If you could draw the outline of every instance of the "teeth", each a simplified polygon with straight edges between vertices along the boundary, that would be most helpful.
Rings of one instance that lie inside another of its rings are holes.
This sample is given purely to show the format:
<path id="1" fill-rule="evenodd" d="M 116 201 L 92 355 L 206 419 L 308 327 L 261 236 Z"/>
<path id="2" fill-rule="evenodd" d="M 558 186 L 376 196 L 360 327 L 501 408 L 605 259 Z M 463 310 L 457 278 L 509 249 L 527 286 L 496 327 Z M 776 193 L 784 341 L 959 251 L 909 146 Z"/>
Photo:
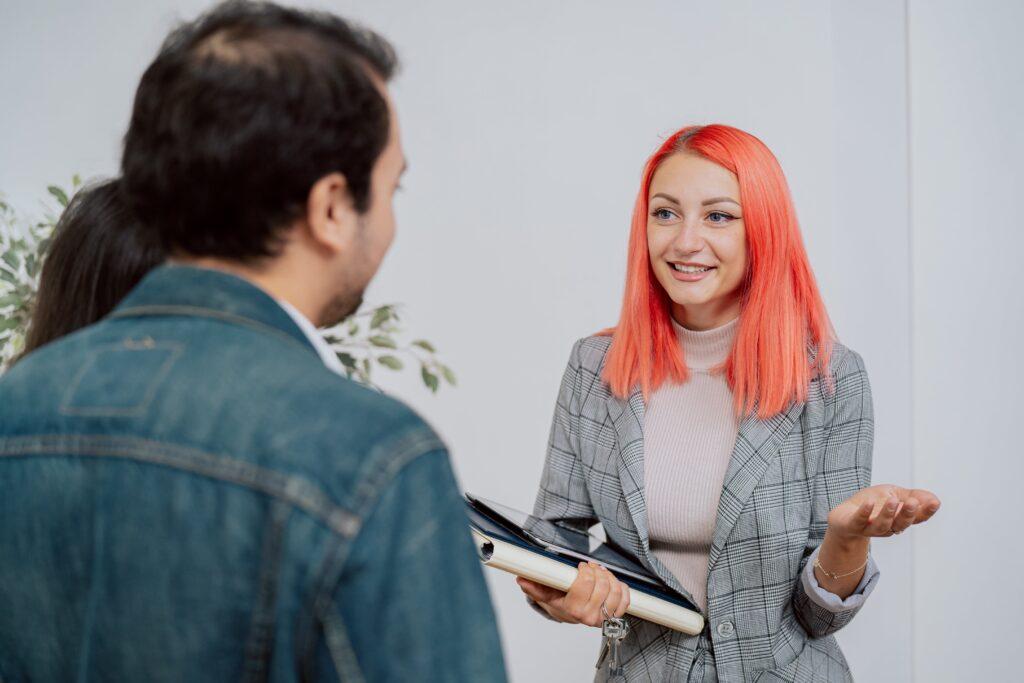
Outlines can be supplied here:
<path id="1" fill-rule="evenodd" d="M 685 266 L 678 264 L 672 264 L 673 268 L 679 272 L 690 273 L 700 273 L 705 272 L 711 269 L 710 267 L 703 267 Z"/>

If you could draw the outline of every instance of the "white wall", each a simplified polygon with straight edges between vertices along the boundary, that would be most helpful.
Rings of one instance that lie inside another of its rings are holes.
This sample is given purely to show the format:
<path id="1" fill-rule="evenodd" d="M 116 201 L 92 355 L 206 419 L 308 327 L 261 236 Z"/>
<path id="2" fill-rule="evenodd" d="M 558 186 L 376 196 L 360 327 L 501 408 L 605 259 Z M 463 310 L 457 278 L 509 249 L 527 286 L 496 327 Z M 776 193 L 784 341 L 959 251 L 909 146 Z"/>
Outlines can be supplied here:
<path id="1" fill-rule="evenodd" d="M 666 134 L 686 123 L 729 122 L 759 136 L 775 151 L 790 181 L 811 259 L 841 339 L 864 355 L 873 384 L 876 415 L 875 480 L 934 487 L 947 505 L 931 525 L 874 545 L 884 576 L 870 602 L 839 638 L 859 681 L 958 680 L 967 667 L 1009 674 L 995 647 L 1009 643 L 1016 613 L 994 589 L 968 596 L 968 556 L 994 555 L 983 575 L 989 585 L 1011 576 L 1010 484 L 985 485 L 984 471 L 1021 473 L 1009 440 L 1008 370 L 1021 376 L 1008 347 L 1021 330 L 1021 308 L 996 309 L 1016 291 L 1008 259 L 1023 245 L 1013 226 L 1012 198 L 1013 154 L 1003 156 L 1001 145 L 1022 140 L 1008 107 L 1020 105 L 1020 48 L 1013 44 L 1010 2 L 989 15 L 960 3 L 842 2 L 674 2 L 642 3 L 448 0 L 443 2 L 319 2 L 381 30 L 398 46 L 405 67 L 394 85 L 410 168 L 399 203 L 399 236 L 367 300 L 406 303 L 408 325 L 436 343 L 460 377 L 460 387 L 430 397 L 413 376 L 390 378 L 385 385 L 420 409 L 448 439 L 464 487 L 527 509 L 532 504 L 558 382 L 573 340 L 615 322 L 621 296 L 629 213 L 644 158 Z M 33 208 L 45 185 L 77 171 L 87 175 L 116 173 L 119 147 L 135 83 L 175 16 L 192 17 L 206 2 L 115 0 L 98 8 L 64 0 L 41 3 L 18 0 L 0 7 L 0 187 L 18 205 Z M 593 630 L 544 622 L 526 607 L 511 577 L 489 574 L 513 681 L 588 680 L 598 638 Z M 984 624 L 969 644 L 994 643 L 982 664 L 943 617 L 935 597 Z M 968 335 L 983 322 L 997 321 L 975 355 Z M 962 183 L 986 199 L 968 203 Z"/>
<path id="2" fill-rule="evenodd" d="M 911 219 L 913 326 L 913 433 L 915 478 L 943 492 L 946 509 L 941 522 L 914 534 L 914 665 L 918 681 L 1020 681 L 1019 664 L 1010 669 L 1024 632 L 1020 624 L 1024 600 L 1016 584 L 1024 566 L 1020 540 L 1020 486 L 1024 478 L 1018 389 L 1024 381 L 1020 358 L 1024 318 L 1024 288 L 1020 280 L 1023 223 L 1016 203 L 1024 186 L 1021 160 L 1024 156 L 1024 59 L 1018 30 L 1024 23 L 1024 5 L 1017 2 L 959 2 L 910 2 L 911 124 Z"/>

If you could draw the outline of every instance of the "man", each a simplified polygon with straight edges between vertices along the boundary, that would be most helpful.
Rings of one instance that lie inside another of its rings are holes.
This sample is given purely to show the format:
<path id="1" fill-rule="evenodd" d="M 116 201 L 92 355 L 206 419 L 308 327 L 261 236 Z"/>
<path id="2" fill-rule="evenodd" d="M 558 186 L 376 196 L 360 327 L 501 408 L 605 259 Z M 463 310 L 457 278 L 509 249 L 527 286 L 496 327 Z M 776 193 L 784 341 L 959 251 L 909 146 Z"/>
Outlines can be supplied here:
<path id="1" fill-rule="evenodd" d="M 228 3 L 172 32 L 139 85 L 122 158 L 124 195 L 148 234 L 174 256 L 153 272 L 102 322 L 40 349 L 14 366 L 0 382 L 0 681 L 25 680 L 503 680 L 505 674 L 494 618 L 445 447 L 431 429 L 407 407 L 329 371 L 335 360 L 314 329 L 338 322 L 356 310 L 394 235 L 393 195 L 405 165 L 396 114 L 387 86 L 397 60 L 384 39 L 333 16 L 264 4 Z"/>

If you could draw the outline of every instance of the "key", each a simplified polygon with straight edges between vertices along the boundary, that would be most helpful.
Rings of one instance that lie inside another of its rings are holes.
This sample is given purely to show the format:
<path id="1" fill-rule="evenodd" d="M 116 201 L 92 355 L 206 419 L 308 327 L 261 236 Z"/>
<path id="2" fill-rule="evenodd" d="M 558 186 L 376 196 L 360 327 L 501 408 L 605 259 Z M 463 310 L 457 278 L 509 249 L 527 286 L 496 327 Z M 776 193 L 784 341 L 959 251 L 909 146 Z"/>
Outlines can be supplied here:
<path id="1" fill-rule="evenodd" d="M 600 669 L 604 661 L 608 655 L 610 647 L 608 639 L 602 639 L 602 646 L 600 650 L 598 659 L 595 665 L 595 669 Z"/>
<path id="2" fill-rule="evenodd" d="M 602 634 L 605 640 L 605 645 L 602 649 L 602 654 L 599 660 L 598 667 L 606 654 L 609 655 L 609 672 L 612 677 L 622 676 L 622 668 L 619 656 L 619 646 L 628 634 L 629 630 L 628 622 L 622 618 L 609 618 L 604 621 L 602 627 Z"/>

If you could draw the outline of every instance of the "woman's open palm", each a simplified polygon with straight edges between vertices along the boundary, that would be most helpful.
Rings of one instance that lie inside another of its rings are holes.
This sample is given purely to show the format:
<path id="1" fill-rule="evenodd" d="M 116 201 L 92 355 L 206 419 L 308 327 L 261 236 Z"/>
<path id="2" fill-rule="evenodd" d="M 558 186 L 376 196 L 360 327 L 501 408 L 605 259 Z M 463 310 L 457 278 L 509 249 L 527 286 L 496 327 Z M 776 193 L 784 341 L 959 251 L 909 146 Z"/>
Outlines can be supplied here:
<path id="1" fill-rule="evenodd" d="M 937 512 L 941 504 L 936 494 L 924 489 L 910 489 L 888 484 L 880 484 L 862 489 L 832 510 L 829 516 L 829 528 L 835 533 L 844 538 L 889 536 L 900 533 L 914 524 L 919 524 L 928 520 Z"/>

